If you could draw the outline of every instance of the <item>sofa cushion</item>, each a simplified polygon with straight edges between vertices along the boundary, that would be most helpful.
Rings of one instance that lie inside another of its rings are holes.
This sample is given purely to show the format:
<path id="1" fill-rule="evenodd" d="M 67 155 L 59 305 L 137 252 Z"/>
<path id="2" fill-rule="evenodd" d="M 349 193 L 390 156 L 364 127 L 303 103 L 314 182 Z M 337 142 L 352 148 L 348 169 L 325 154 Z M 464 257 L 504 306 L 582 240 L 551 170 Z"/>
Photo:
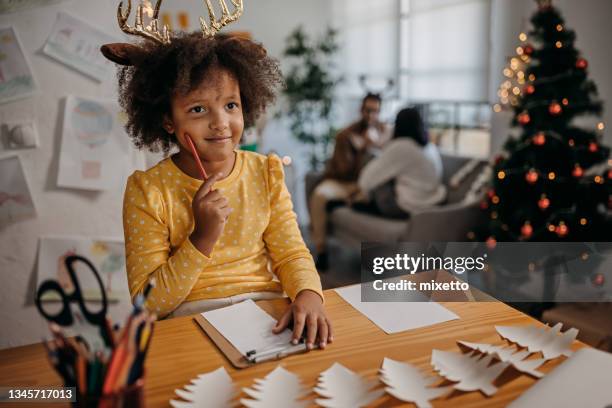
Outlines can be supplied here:
<path id="1" fill-rule="evenodd" d="M 340 236 L 350 236 L 361 241 L 382 241 L 391 242 L 400 241 L 402 236 L 406 232 L 407 228 L 408 219 L 391 219 L 356 211 L 348 207 L 341 207 L 334 210 L 330 217 L 333 233 Z"/>

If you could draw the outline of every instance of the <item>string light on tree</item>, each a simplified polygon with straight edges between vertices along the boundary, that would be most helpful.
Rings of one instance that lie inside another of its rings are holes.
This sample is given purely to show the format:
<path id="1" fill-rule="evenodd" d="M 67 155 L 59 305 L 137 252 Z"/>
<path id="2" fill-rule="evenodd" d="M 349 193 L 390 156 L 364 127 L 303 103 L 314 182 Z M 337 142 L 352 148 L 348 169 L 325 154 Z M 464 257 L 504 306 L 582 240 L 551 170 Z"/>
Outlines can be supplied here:
<path id="1" fill-rule="evenodd" d="M 558 226 L 555 229 L 555 233 L 561 238 L 563 238 L 567 236 L 569 232 L 569 229 L 566 224 L 562 221 L 560 221 Z"/>
<path id="2" fill-rule="evenodd" d="M 546 137 L 544 132 L 538 132 L 533 138 L 533 142 L 535 145 L 540 146 L 544 145 L 546 141 Z"/>
<path id="3" fill-rule="evenodd" d="M 520 124 L 524 126 L 525 125 L 529 124 L 529 123 L 531 119 L 529 113 L 526 111 L 524 111 L 520 114 L 519 114 L 517 119 L 519 123 Z"/>
<path id="4" fill-rule="evenodd" d="M 538 201 L 538 207 L 543 211 L 549 208 L 550 204 L 551 203 L 549 198 L 547 198 L 546 194 L 542 194 L 539 200 Z"/>
<path id="5" fill-rule="evenodd" d="M 583 176 L 584 172 L 584 171 L 580 165 L 579 164 L 575 164 L 575 166 L 572 172 L 572 176 L 576 178 L 579 178 Z"/>
<path id="6" fill-rule="evenodd" d="M 557 116 L 561 114 L 562 112 L 562 107 L 557 101 L 553 101 L 549 106 L 549 113 L 554 116 Z"/>
<path id="7" fill-rule="evenodd" d="M 603 274 L 599 273 L 593 275 L 592 281 L 593 285 L 599 287 L 603 286 L 605 282 L 605 278 Z"/>
<path id="8" fill-rule="evenodd" d="M 530 239 L 533 234 L 533 228 L 529 221 L 525 221 L 525 222 L 521 228 L 521 236 L 526 239 Z"/>
<path id="9" fill-rule="evenodd" d="M 539 176 L 537 171 L 536 170 L 532 168 L 526 173 L 525 177 L 526 181 L 530 184 L 535 184 L 538 180 Z"/>
<path id="10" fill-rule="evenodd" d="M 598 144 L 594 142 L 590 142 L 589 145 L 588 150 L 592 153 L 594 153 L 598 151 Z"/>

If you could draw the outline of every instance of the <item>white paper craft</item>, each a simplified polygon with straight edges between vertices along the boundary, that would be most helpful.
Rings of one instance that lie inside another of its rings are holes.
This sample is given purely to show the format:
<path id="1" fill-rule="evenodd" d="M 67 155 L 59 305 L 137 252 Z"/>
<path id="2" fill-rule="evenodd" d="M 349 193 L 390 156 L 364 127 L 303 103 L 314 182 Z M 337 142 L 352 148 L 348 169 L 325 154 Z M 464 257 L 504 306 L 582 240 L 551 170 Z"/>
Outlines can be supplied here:
<path id="1" fill-rule="evenodd" d="M 170 405 L 175 408 L 195 408 L 199 407 L 216 408 L 223 408 L 237 405 L 231 402 L 235 396 L 237 391 L 233 383 L 231 378 L 223 366 L 216 370 L 205 374 L 202 374 L 195 378 L 182 389 L 175 390 L 176 394 L 185 401 L 177 400 L 170 400 Z"/>
<path id="2" fill-rule="evenodd" d="M 272 329 L 276 324 L 276 320 L 258 306 L 250 299 L 227 307 L 201 313 L 201 315 L 217 329 L 240 353 L 244 355 L 251 350 L 255 350 L 259 353 L 268 349 L 291 345 L 292 332 L 288 329 L 277 335 L 272 333 Z"/>
<path id="3" fill-rule="evenodd" d="M 73 287 L 64 263 L 66 257 L 74 254 L 84 256 L 95 266 L 98 271 L 107 294 L 107 298 L 111 301 L 129 298 L 129 294 L 125 264 L 125 248 L 122 239 L 97 239 L 82 237 L 42 237 L 40 240 L 38 264 L 38 284 L 47 279 L 57 280 L 66 292 L 72 291 Z M 82 262 L 76 262 L 75 266 L 83 295 L 86 300 L 100 300 L 100 290 L 93 274 Z M 45 297 L 42 301 L 52 301 L 58 299 L 51 297 Z"/>
<path id="4" fill-rule="evenodd" d="M 308 392 L 301 383 L 298 376 L 279 366 L 263 379 L 255 379 L 251 388 L 243 388 L 243 390 L 251 399 L 241 399 L 239 402 L 248 408 L 282 408 L 291 407 L 299 408 L 308 406 L 308 401 L 298 401 Z"/>
<path id="5" fill-rule="evenodd" d="M 377 385 L 377 381 L 367 380 L 342 365 L 338 363 L 334 363 L 330 368 L 320 374 L 317 386 L 314 390 L 317 394 L 323 397 L 315 400 L 317 405 L 328 408 L 349 408 L 366 406 L 384 394 L 384 390 L 371 390 Z"/>
<path id="6" fill-rule="evenodd" d="M 92 190 L 104 190 L 117 189 L 125 185 L 127 178 L 132 171 L 140 165 L 138 161 L 139 155 L 131 146 L 130 140 L 123 128 L 122 118 L 119 107 L 115 101 L 87 99 L 79 97 L 69 96 L 66 101 L 60 157 L 58 180 L 58 186 Z"/>
<path id="7" fill-rule="evenodd" d="M 432 406 L 429 401 L 435 399 L 448 392 L 453 387 L 444 387 L 432 388 L 429 386 L 440 379 L 433 376 L 427 376 L 416 367 L 410 364 L 399 362 L 385 357 L 382 367 L 379 372 L 381 381 L 387 385 L 385 391 L 389 394 L 402 401 L 414 403 L 419 408 L 428 408 Z"/>
<path id="8" fill-rule="evenodd" d="M 541 327 L 533 326 L 494 326 L 501 337 L 528 349 L 532 353 L 541 352 L 546 360 L 554 359 L 562 355 L 569 356 L 572 354 L 571 345 L 576 338 L 579 330 L 572 328 L 560 334 L 562 323 L 557 323 L 553 328 L 549 330 L 548 326 Z"/>
<path id="9" fill-rule="evenodd" d="M 13 155 L 4 158 L 0 158 L 0 225 L 35 216 L 36 212 L 20 159 L 18 156 Z"/>
<path id="10" fill-rule="evenodd" d="M 380 328 L 388 334 L 429 326 L 459 318 L 457 315 L 439 304 L 434 302 L 361 302 L 361 285 L 354 285 L 335 290 L 341 297 Z"/>
<path id="11" fill-rule="evenodd" d="M 609 407 L 612 402 L 611 374 L 612 370 L 612 354 L 590 348 L 582 348 L 526 391 L 507 407 L 512 408 L 553 407 L 567 407 L 598 408 Z"/>
<path id="12" fill-rule="evenodd" d="M 16 33 L 13 27 L 9 27 L 0 29 L 0 104 L 30 96 L 35 92 L 36 86 L 34 78 Z"/>
<path id="13" fill-rule="evenodd" d="M 471 354 L 472 355 L 443 351 L 434 349 L 432 352 L 431 363 L 434 368 L 440 375 L 453 382 L 457 382 L 454 386 L 455 389 L 463 391 L 472 391 L 481 390 L 486 396 L 491 396 L 497 392 L 497 388 L 491 383 L 511 364 L 506 362 L 491 363 L 493 359 L 493 355 Z"/>
<path id="14" fill-rule="evenodd" d="M 111 77 L 115 69 L 114 64 L 107 60 L 100 52 L 100 47 L 104 44 L 118 42 L 115 38 L 92 26 L 87 23 L 68 14 L 60 12 L 49 36 L 42 50 L 44 54 L 100 82 Z"/>
<path id="15" fill-rule="evenodd" d="M 532 354 L 532 353 L 527 350 L 518 351 L 514 346 L 506 347 L 480 343 L 473 343 L 462 341 L 458 341 L 458 343 L 472 350 L 476 350 L 482 353 L 490 354 L 492 355 L 501 361 L 511 363 L 514 368 L 521 372 L 532 375 L 537 378 L 541 378 L 545 375 L 537 370 L 547 359 L 535 359 L 525 360 L 525 358 Z"/>

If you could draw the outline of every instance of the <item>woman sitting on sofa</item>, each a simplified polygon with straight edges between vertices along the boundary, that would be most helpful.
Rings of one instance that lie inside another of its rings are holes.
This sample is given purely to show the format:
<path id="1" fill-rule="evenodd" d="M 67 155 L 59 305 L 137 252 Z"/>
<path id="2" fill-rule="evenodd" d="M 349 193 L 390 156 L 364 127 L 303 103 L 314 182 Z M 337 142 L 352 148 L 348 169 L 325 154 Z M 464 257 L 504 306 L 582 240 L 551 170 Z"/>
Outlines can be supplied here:
<path id="1" fill-rule="evenodd" d="M 432 206 L 440 203 L 446 199 L 446 189 L 442 182 L 442 163 L 437 147 L 430 141 L 422 119 L 418 111 L 412 108 L 406 108 L 399 112 L 396 119 L 393 137 L 383 148 L 379 155 L 370 161 L 361 171 L 358 180 L 358 185 L 362 193 L 368 196 L 374 211 L 386 217 L 403 218 L 408 217 L 411 211 Z"/>

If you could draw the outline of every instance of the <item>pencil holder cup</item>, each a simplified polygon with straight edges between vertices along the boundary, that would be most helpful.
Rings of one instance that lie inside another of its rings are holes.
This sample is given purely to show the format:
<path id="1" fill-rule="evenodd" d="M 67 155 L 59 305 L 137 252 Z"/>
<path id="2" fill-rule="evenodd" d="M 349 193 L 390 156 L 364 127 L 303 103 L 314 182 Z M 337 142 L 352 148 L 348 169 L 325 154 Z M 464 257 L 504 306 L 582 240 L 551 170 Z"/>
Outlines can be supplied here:
<path id="1" fill-rule="evenodd" d="M 84 408 L 88 407 L 109 408 L 145 408 L 144 389 L 144 379 L 141 378 L 133 384 L 110 394 L 97 395 L 77 394 L 77 401 L 73 403 L 73 407 Z"/>

